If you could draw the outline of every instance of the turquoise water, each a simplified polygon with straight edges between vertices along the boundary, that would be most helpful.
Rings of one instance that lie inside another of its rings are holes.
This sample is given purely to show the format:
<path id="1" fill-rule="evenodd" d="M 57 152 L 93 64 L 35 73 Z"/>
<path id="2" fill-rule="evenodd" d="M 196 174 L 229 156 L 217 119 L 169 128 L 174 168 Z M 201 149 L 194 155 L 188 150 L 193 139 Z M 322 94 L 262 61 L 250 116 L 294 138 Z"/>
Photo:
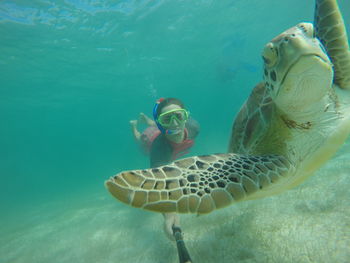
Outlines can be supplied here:
<path id="1" fill-rule="evenodd" d="M 128 121 L 137 117 L 140 111 L 150 114 L 155 100 L 160 97 L 176 96 L 182 99 L 191 111 L 192 116 L 200 122 L 202 130 L 192 154 L 200 154 L 226 151 L 232 120 L 254 85 L 261 80 L 262 70 L 261 51 L 264 44 L 279 33 L 301 21 L 313 21 L 313 1 L 208 0 L 188 1 L 179 0 L 99 1 L 68 0 L 64 1 L 19 1 L 2 0 L 0 4 L 0 206 L 0 263 L 57 262 L 177 262 L 176 248 L 163 234 L 161 215 L 130 208 L 116 201 L 104 189 L 103 183 L 108 177 L 122 170 L 148 167 L 148 160 L 138 149 L 131 135 Z M 350 153 L 348 142 L 335 157 L 302 186 L 281 195 L 257 201 L 239 204 L 206 216 L 183 215 L 182 222 L 187 245 L 194 262 L 347 262 L 350 257 L 350 197 L 349 190 Z M 350 2 L 342 0 L 340 4 L 348 29 L 350 28 Z"/>

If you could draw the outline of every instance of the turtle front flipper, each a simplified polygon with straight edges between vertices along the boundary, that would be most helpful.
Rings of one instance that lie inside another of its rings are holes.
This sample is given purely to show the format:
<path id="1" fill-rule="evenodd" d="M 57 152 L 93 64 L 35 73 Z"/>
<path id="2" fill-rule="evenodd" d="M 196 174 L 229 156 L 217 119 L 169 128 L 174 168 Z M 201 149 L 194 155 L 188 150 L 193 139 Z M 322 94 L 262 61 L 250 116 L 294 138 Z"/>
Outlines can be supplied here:
<path id="1" fill-rule="evenodd" d="M 232 154 L 220 154 L 192 157 L 173 162 L 171 164 L 151 169 L 127 171 L 119 173 L 105 182 L 105 185 L 111 194 L 120 201 L 132 206 L 157 212 L 197 213 L 202 214 L 209 213 L 216 209 L 224 207 L 236 202 L 248 199 L 252 199 L 252 195 L 259 191 L 266 191 L 273 185 L 291 173 L 294 169 L 293 165 L 284 157 L 275 155 L 259 156 L 251 156 Z"/>
<path id="2" fill-rule="evenodd" d="M 323 44 L 334 66 L 335 75 L 334 78 L 334 83 L 338 85 L 341 88 L 346 89 L 350 89 L 350 54 L 348 40 L 343 19 L 336 0 L 316 0 L 315 15 L 314 23 L 316 36 Z"/>

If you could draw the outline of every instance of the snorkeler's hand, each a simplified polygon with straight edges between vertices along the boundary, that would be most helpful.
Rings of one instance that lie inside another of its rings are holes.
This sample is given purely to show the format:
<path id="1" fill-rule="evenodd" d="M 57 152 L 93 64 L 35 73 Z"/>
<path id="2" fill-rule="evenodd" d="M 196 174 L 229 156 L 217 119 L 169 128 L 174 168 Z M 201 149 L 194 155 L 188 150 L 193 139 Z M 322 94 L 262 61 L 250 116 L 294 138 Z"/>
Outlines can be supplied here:
<path id="1" fill-rule="evenodd" d="M 139 121 L 145 123 L 147 122 L 147 118 L 149 118 L 142 112 L 140 112 L 139 117 Z"/>
<path id="2" fill-rule="evenodd" d="M 164 230 L 166 235 L 170 240 L 175 241 L 175 239 L 173 235 L 173 231 L 172 227 L 175 226 L 180 227 L 180 219 L 178 214 L 174 213 L 163 213 L 164 219 Z"/>
<path id="3" fill-rule="evenodd" d="M 140 112 L 139 117 L 139 122 L 142 123 L 143 123 L 149 126 L 156 126 L 156 125 L 155 121 L 146 115 L 142 112 Z"/>
<path id="4" fill-rule="evenodd" d="M 133 128 L 137 126 L 138 121 L 136 120 L 130 120 L 129 122 L 132 127 Z"/>

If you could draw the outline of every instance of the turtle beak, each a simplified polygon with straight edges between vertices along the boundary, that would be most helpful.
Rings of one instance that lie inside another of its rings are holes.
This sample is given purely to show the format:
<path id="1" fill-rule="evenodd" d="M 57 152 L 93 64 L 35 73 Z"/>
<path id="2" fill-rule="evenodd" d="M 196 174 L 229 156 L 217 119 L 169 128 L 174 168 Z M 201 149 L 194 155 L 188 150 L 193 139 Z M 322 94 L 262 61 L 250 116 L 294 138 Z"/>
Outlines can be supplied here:
<path id="1" fill-rule="evenodd" d="M 262 57 L 264 61 L 265 65 L 265 66 L 269 68 L 274 66 L 276 64 L 277 60 L 277 54 L 276 49 L 273 43 L 272 42 L 268 42 L 270 43 L 266 44 L 263 50 Z"/>

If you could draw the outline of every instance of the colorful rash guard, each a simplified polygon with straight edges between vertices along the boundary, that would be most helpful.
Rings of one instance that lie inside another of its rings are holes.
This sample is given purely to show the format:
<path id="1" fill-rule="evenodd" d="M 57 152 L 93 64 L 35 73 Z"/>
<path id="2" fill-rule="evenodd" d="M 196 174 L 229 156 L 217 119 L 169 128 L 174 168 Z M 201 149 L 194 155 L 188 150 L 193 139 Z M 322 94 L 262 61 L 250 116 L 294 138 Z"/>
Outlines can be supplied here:
<path id="1" fill-rule="evenodd" d="M 198 135 L 199 131 L 199 126 L 198 122 L 191 118 L 186 122 L 185 129 L 185 136 L 184 140 L 180 143 L 175 143 L 170 141 L 159 131 L 157 135 L 151 142 L 150 149 L 150 166 L 153 167 L 164 165 L 188 153 L 189 148 L 191 148 L 194 144 L 194 138 Z"/>

